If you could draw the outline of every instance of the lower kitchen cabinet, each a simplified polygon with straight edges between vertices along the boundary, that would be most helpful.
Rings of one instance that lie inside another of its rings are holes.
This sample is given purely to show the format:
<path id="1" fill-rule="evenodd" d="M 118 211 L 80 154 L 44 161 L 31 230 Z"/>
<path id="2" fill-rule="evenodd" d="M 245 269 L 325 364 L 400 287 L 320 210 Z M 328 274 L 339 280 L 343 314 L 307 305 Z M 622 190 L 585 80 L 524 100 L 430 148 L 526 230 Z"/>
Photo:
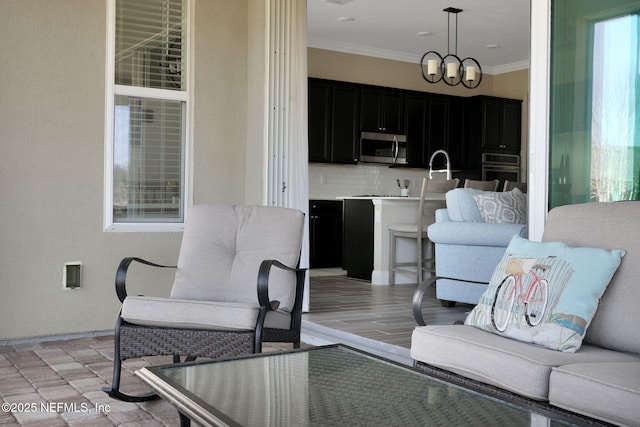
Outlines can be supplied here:
<path id="1" fill-rule="evenodd" d="M 344 231 L 343 256 L 343 269 L 347 270 L 347 276 L 370 281 L 372 276 L 374 257 L 374 207 L 371 199 L 345 199 L 343 207 L 343 216 L 344 220 L 343 227 Z"/>
<path id="2" fill-rule="evenodd" d="M 342 263 L 342 201 L 310 200 L 309 219 L 310 235 L 310 268 L 322 268 L 341 267 Z"/>

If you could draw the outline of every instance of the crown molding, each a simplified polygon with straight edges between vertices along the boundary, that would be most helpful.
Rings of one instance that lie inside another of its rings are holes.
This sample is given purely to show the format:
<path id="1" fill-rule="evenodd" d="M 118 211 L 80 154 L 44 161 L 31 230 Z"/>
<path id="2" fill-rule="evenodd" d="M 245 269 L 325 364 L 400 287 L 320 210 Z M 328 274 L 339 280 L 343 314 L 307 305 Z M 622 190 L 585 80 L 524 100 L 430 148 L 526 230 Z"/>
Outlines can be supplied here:
<path id="1" fill-rule="evenodd" d="M 529 69 L 529 60 L 525 60 L 523 61 L 517 62 L 509 64 L 506 64 L 494 67 L 490 67 L 493 69 L 491 73 L 486 73 L 488 74 L 497 75 L 515 71 L 525 70 Z"/>
<path id="2" fill-rule="evenodd" d="M 307 43 L 308 47 L 359 55 L 406 62 L 419 63 L 420 57 L 415 55 L 396 51 L 374 48 L 365 46 L 322 39 L 315 39 L 309 38 Z"/>
<path id="3" fill-rule="evenodd" d="M 307 43 L 308 47 L 333 51 L 357 55 L 367 56 L 385 59 L 419 64 L 421 56 L 402 52 L 380 49 L 365 46 L 322 39 L 313 38 L 309 38 Z M 483 67 L 483 72 L 488 75 L 497 75 L 510 72 L 529 69 L 529 60 L 492 67 Z"/>

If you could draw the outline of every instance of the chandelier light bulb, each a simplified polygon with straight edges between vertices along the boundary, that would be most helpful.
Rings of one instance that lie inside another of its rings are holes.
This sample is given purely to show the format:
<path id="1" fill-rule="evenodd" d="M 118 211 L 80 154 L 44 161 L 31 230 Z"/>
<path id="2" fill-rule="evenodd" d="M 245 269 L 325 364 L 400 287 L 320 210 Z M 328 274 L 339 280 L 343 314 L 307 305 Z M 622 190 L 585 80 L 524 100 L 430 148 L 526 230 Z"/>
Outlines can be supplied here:
<path id="1" fill-rule="evenodd" d="M 465 75 L 465 79 L 468 81 L 474 81 L 476 77 L 476 68 L 473 66 L 469 66 L 466 68 Z"/>
<path id="2" fill-rule="evenodd" d="M 457 77 L 457 64 L 453 63 L 448 63 L 447 66 L 447 78 L 454 79 Z"/>
<path id="3" fill-rule="evenodd" d="M 427 74 L 431 76 L 433 76 L 437 73 L 438 61 L 433 59 L 429 59 L 431 60 L 428 60 L 427 70 Z"/>

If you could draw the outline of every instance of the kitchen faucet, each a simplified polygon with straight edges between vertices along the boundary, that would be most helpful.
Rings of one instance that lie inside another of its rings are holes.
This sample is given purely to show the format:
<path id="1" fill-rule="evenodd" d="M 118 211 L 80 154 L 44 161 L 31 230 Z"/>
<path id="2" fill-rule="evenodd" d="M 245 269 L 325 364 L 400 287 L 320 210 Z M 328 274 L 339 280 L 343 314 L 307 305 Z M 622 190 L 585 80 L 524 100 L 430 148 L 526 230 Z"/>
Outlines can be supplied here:
<path id="1" fill-rule="evenodd" d="M 447 176 L 447 180 L 452 180 L 450 165 L 450 159 L 448 154 L 445 150 L 441 149 L 434 152 L 431 157 L 429 161 L 429 178 L 432 179 L 432 173 L 435 172 L 439 173 L 446 172 Z M 444 154 L 446 161 L 446 167 L 447 168 L 435 171 L 432 170 L 434 157 L 439 154 Z"/>

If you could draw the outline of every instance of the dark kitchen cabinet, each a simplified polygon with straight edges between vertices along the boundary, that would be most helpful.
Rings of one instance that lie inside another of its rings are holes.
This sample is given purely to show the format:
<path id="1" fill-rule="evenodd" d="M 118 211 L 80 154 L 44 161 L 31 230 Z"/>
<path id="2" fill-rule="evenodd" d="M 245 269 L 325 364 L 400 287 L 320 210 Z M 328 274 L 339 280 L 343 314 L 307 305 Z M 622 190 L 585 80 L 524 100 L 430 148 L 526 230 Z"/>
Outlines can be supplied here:
<path id="1" fill-rule="evenodd" d="M 424 156 L 423 161 L 428 168 L 430 158 L 433 153 L 438 150 L 449 150 L 450 120 L 450 114 L 451 102 L 448 96 L 429 95 L 427 102 L 428 107 L 427 112 L 427 130 L 425 144 Z M 443 156 L 438 156 L 437 160 L 438 164 L 434 164 L 434 169 L 440 169 L 445 167 Z"/>
<path id="2" fill-rule="evenodd" d="M 342 201 L 310 200 L 309 211 L 310 262 L 310 268 L 319 268 L 340 267 L 342 263 Z"/>
<path id="3" fill-rule="evenodd" d="M 332 154 L 332 135 L 331 131 L 332 123 L 332 85 L 326 82 L 311 80 L 310 78 L 308 89 L 308 125 L 309 161 L 318 162 L 330 162 Z"/>
<path id="4" fill-rule="evenodd" d="M 449 102 L 449 136 L 446 149 L 451 159 L 452 164 L 450 165 L 452 169 L 468 169 L 473 168 L 473 150 L 466 144 L 465 135 L 465 98 L 459 97 L 450 97 Z M 481 155 L 477 151 L 477 163 L 479 164 L 481 160 Z"/>
<path id="5" fill-rule="evenodd" d="M 359 121 L 360 91 L 358 86 L 346 83 L 335 82 L 318 79 L 309 79 L 308 104 L 308 123 L 309 161 L 314 162 L 337 163 L 356 163 L 359 158 Z"/>
<path id="6" fill-rule="evenodd" d="M 502 144 L 506 149 L 513 150 L 520 154 L 521 146 L 521 132 L 522 110 L 522 101 L 509 101 L 504 103 L 503 107 L 501 140 Z"/>
<path id="7" fill-rule="evenodd" d="M 407 139 L 407 161 L 409 166 L 416 167 L 425 167 L 425 145 L 426 135 L 427 103 L 427 96 L 422 93 L 408 93 L 405 98 L 405 127 Z"/>
<path id="8" fill-rule="evenodd" d="M 406 91 L 405 100 L 405 129 L 407 137 L 407 159 L 409 166 L 428 168 L 431 155 L 436 151 L 442 149 L 446 150 L 450 157 L 453 167 L 457 169 L 466 168 L 469 163 L 468 159 L 470 151 L 466 147 L 464 115 L 465 107 L 465 98 Z M 438 157 L 433 168 L 440 169 L 444 167 L 444 157 Z M 478 152 L 478 163 L 481 155 Z"/>
<path id="9" fill-rule="evenodd" d="M 483 96 L 479 97 L 475 97 L 476 111 L 474 114 L 478 117 L 470 120 L 473 122 L 471 130 L 474 135 L 470 136 L 475 139 L 475 143 L 481 146 L 483 151 L 503 153 L 519 154 L 521 145 L 521 117 L 522 101 L 510 99 Z"/>
<path id="10" fill-rule="evenodd" d="M 359 132 L 359 114 L 360 92 L 358 87 L 354 85 L 335 85 L 333 89 L 332 112 L 332 143 L 333 149 L 332 162 L 339 163 L 358 163 L 360 153 Z"/>
<path id="11" fill-rule="evenodd" d="M 404 107 L 405 97 L 403 92 L 399 90 L 371 87 L 363 87 L 361 90 L 361 119 L 360 117 L 361 130 L 365 131 L 380 132 L 395 134 L 404 134 Z"/>
<path id="12" fill-rule="evenodd" d="M 443 149 L 449 154 L 452 168 L 459 169 L 468 168 L 470 152 L 465 144 L 465 133 L 464 119 L 465 107 L 464 98 L 444 95 L 435 95 L 416 92 L 411 92 L 406 94 L 406 132 L 408 144 L 407 157 L 410 166 L 428 168 L 431 155 L 436 151 Z M 434 169 L 443 169 L 445 165 L 443 156 L 437 156 L 434 165 Z M 478 153 L 478 163 L 481 155 Z"/>
<path id="13" fill-rule="evenodd" d="M 343 204 L 343 269 L 347 270 L 347 276 L 370 281 L 373 269 L 374 233 L 374 207 L 371 199 L 344 199 Z"/>
<path id="14" fill-rule="evenodd" d="M 407 161 L 409 166 L 428 168 L 431 155 L 436 151 L 442 149 L 448 152 L 453 170 L 460 170 L 475 177 L 481 169 L 482 153 L 487 152 L 510 154 L 519 154 L 521 142 L 521 119 L 522 101 L 518 100 L 487 96 L 462 97 L 311 78 L 309 82 L 309 160 L 313 162 L 346 163 L 358 163 L 360 155 L 360 135 L 362 131 L 394 133 L 407 135 Z M 444 169 L 444 156 L 438 156 L 433 169 Z"/>
<path id="15" fill-rule="evenodd" d="M 425 167 L 429 167 L 429 161 L 433 153 L 439 150 L 444 150 L 448 153 L 451 164 L 449 165 L 451 169 L 467 169 L 469 165 L 469 151 L 466 145 L 465 132 L 465 98 L 445 95 L 433 95 L 429 94 L 427 100 L 426 136 L 423 161 Z M 438 156 L 434 160 L 433 169 L 441 169 L 446 166 L 444 156 Z M 478 161 L 481 159 L 478 153 Z"/>

